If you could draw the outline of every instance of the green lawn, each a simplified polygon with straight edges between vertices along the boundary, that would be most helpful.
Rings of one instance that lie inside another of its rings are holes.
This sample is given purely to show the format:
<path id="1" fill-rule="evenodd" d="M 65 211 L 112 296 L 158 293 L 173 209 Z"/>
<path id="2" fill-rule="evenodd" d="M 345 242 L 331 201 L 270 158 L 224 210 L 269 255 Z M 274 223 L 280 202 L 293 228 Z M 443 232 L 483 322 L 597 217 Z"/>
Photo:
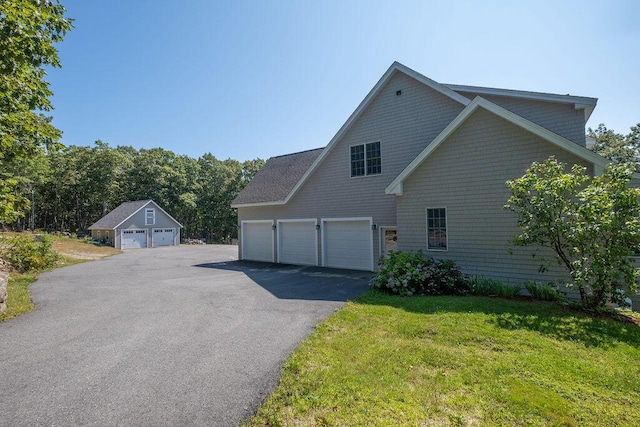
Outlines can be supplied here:
<path id="1" fill-rule="evenodd" d="M 640 326 L 592 317 L 556 304 L 475 297 L 394 297 L 371 291 L 355 302 L 351 302 L 319 326 L 312 336 L 299 347 L 286 364 L 279 386 L 251 421 L 251 425 L 353 426 L 358 425 L 498 425 L 637 426 L 640 419 Z"/>

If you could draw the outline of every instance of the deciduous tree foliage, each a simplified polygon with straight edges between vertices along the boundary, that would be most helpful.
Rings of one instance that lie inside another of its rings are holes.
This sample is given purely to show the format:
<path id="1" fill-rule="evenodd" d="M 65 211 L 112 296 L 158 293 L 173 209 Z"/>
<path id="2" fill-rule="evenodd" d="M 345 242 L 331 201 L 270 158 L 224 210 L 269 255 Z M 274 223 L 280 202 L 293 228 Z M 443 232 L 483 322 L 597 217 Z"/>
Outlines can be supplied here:
<path id="1" fill-rule="evenodd" d="M 607 128 L 604 124 L 600 124 L 596 130 L 589 128 L 587 134 L 595 140 L 593 151 L 610 160 L 617 164 L 623 164 L 632 166 L 636 172 L 640 172 L 640 122 L 630 128 L 630 132 L 626 135 L 619 134 L 612 130 Z"/>
<path id="2" fill-rule="evenodd" d="M 584 167 L 575 165 L 571 168 L 551 157 L 546 162 L 534 162 L 523 177 L 506 183 L 513 193 L 504 207 L 516 213 L 521 231 L 514 239 L 514 244 L 521 246 L 541 246 L 551 248 L 555 254 L 558 262 L 566 267 L 571 278 L 570 287 L 576 287 L 580 293 L 582 305 L 589 309 L 600 309 L 608 302 L 623 303 L 627 293 L 636 291 L 640 270 L 636 269 L 632 257 L 634 253 L 640 253 L 640 189 L 628 186 L 634 173 L 629 166 L 611 165 L 602 176 L 594 177 L 588 176 Z"/>
<path id="3" fill-rule="evenodd" d="M 28 157 L 38 155 L 43 148 L 50 149 L 60 148 L 59 139 L 62 133 L 51 124 L 51 119 L 41 113 L 51 110 L 52 106 L 49 98 L 52 94 L 48 84 L 45 80 L 45 66 L 60 67 L 58 54 L 54 44 L 61 41 L 66 33 L 72 28 L 71 20 L 64 17 L 65 9 L 59 2 L 39 0 L 0 0 L 0 223 L 15 221 L 24 214 L 24 208 L 29 202 L 19 190 L 20 177 L 13 174 L 17 169 L 11 165 Z"/>
<path id="4" fill-rule="evenodd" d="M 218 160 L 210 152 L 196 159 L 159 148 L 137 150 L 131 147 L 121 146 L 113 148 L 101 141 L 96 141 L 93 147 L 70 146 L 44 156 L 47 165 L 42 166 L 43 176 L 39 177 L 35 187 L 34 223 L 36 227 L 56 231 L 84 231 L 106 213 L 126 201 L 152 199 L 165 209 L 185 227 L 182 232 L 184 237 L 205 238 L 209 241 L 227 242 L 237 235 L 237 214 L 229 205 L 264 163 L 260 158 L 242 163 L 232 159 Z M 16 222 L 16 228 L 24 228 L 26 223 Z"/>

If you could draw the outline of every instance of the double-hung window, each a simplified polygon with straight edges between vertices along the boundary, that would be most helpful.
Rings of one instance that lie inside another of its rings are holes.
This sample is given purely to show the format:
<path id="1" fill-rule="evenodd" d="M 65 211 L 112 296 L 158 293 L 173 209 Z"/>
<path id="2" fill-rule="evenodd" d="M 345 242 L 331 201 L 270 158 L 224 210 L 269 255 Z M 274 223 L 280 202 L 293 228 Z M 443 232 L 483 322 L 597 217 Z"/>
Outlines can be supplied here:
<path id="1" fill-rule="evenodd" d="M 145 225 L 155 225 L 155 210 L 153 209 L 145 209 Z"/>
<path id="2" fill-rule="evenodd" d="M 447 235 L 447 229 L 446 208 L 427 208 L 427 250 L 448 250 Z"/>
<path id="3" fill-rule="evenodd" d="M 381 156 L 380 141 L 370 143 L 355 145 L 350 147 L 350 161 L 351 177 L 365 176 L 370 175 L 381 174 Z"/>

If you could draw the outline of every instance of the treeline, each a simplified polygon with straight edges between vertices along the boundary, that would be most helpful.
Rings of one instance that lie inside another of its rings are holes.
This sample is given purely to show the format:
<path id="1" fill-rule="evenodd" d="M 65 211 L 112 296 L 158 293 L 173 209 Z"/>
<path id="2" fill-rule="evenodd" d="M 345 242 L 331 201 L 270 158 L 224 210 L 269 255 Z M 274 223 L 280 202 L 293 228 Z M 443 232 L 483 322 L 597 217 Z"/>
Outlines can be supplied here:
<path id="1" fill-rule="evenodd" d="M 57 151 L 40 153 L 13 165 L 15 169 L 12 175 L 20 178 L 16 188 L 19 198 L 32 202 L 23 204 L 25 215 L 9 226 L 16 230 L 41 229 L 52 231 L 86 232 L 87 228 L 109 211 L 126 201 L 152 199 L 183 225 L 182 237 L 205 238 L 209 241 L 226 242 L 237 235 L 236 213 L 230 206 L 231 202 L 265 162 L 259 159 L 242 162 L 230 159 L 219 160 L 209 153 L 196 159 L 160 148 L 138 150 L 129 146 L 111 147 L 106 143 L 97 140 L 93 146 L 69 146 Z"/>

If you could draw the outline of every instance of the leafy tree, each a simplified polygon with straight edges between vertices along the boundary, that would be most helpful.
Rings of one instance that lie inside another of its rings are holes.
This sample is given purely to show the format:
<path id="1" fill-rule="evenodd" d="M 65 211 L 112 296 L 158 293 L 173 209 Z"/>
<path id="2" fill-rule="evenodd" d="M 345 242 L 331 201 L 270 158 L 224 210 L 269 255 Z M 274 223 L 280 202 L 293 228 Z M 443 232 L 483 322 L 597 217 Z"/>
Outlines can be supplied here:
<path id="1" fill-rule="evenodd" d="M 40 113 L 53 109 L 49 98 L 52 94 L 48 84 L 45 80 L 45 66 L 60 67 L 59 57 L 54 44 L 61 41 L 66 33 L 72 28 L 71 20 L 64 18 L 65 9 L 59 2 L 32 0 L 0 0 L 0 167 L 3 173 L 0 177 L 0 222 L 5 223 L 13 221 L 24 214 L 24 209 L 28 204 L 28 199 L 18 191 L 19 179 L 6 173 L 10 164 L 26 157 L 34 155 L 42 148 L 53 149 L 60 147 L 58 140 L 62 133 L 51 124 L 51 118 Z"/>
<path id="2" fill-rule="evenodd" d="M 588 128 L 588 136 L 595 140 L 593 151 L 617 164 L 624 164 L 632 166 L 636 172 L 640 172 L 640 123 L 630 128 L 630 132 L 626 135 L 621 135 L 601 124 L 595 130 Z"/>
<path id="3" fill-rule="evenodd" d="M 635 268 L 632 255 L 640 252 L 640 189 L 628 187 L 634 173 L 628 166 L 612 165 L 600 176 L 592 178 L 587 175 L 584 167 L 575 164 L 569 171 L 567 166 L 552 157 L 546 161 L 533 163 L 523 177 L 506 183 L 513 193 L 504 207 L 516 213 L 521 231 L 514 239 L 514 244 L 521 246 L 538 245 L 552 249 L 559 263 L 566 267 L 573 281 L 568 286 L 575 286 L 579 291 L 583 307 L 590 309 L 601 309 L 607 302 L 624 303 L 625 292 L 636 292 L 640 269 Z"/>

